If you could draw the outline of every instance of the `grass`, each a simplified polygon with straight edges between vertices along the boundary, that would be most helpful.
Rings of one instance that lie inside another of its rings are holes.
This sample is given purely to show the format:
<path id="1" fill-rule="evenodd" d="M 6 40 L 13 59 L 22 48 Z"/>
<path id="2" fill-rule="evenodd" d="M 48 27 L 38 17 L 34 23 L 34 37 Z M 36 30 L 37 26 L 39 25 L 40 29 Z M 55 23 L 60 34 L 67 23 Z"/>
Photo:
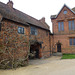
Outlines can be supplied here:
<path id="1" fill-rule="evenodd" d="M 75 59 L 75 54 L 63 54 L 62 58 L 60 59 Z"/>

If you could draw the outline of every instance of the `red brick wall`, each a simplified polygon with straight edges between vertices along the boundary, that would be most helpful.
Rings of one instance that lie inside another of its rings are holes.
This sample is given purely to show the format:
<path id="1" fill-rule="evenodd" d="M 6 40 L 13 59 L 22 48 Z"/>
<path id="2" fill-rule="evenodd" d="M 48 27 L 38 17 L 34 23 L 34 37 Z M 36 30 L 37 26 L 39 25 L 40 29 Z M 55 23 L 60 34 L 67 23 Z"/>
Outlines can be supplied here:
<path id="1" fill-rule="evenodd" d="M 53 51 L 53 47 L 54 41 L 54 36 L 52 35 L 50 35 L 50 51 L 52 55 Z"/>
<path id="2" fill-rule="evenodd" d="M 22 25 L 8 20 L 4 20 L 0 23 L 2 23 L 1 26 L 0 39 L 0 47 L 1 45 L 0 50 L 3 52 L 0 52 L 1 53 L 0 60 L 3 59 L 11 59 L 12 61 L 13 57 L 15 61 L 17 59 L 18 60 L 25 59 L 28 54 L 29 48 L 29 31 L 28 33 L 29 27 L 25 26 Z M 24 34 L 19 34 L 18 31 L 18 26 L 23 27 L 24 27 Z"/>
<path id="3" fill-rule="evenodd" d="M 73 12 L 70 11 L 72 10 L 70 10 L 66 7 L 64 7 L 59 14 L 56 19 L 52 19 L 53 31 L 54 36 L 53 34 L 54 39 L 53 46 L 53 51 L 56 52 L 57 52 L 57 44 L 58 40 L 62 45 L 61 46 L 62 53 L 75 53 L 75 46 L 70 46 L 69 43 L 69 39 L 70 37 L 74 37 L 75 35 L 75 31 L 69 31 L 69 27 L 68 22 L 70 20 L 74 20 L 75 22 L 75 16 Z M 60 31 L 59 33 L 58 28 L 58 22 L 59 22 L 62 21 L 64 22 L 64 31 Z M 66 11 L 67 9 L 67 14 L 65 14 L 63 13 L 65 9 Z"/>
<path id="4" fill-rule="evenodd" d="M 41 51 L 41 56 L 44 57 L 49 57 L 50 55 L 50 41 L 49 43 L 50 40 L 49 35 L 49 31 L 42 29 L 36 27 L 38 32 L 37 33 L 36 37 L 35 35 L 31 35 L 32 40 L 36 40 L 40 42 L 44 42 L 42 44 L 42 48 L 40 49 Z M 48 36 L 47 34 L 48 32 Z"/>
<path id="5" fill-rule="evenodd" d="M 36 35 L 30 35 L 30 27 L 28 26 L 24 26 L 18 23 L 16 23 L 12 21 L 3 19 L 1 23 L 3 23 L 1 25 L 0 40 L 0 51 L 1 49 L 0 54 L 0 61 L 4 59 L 8 59 L 13 60 L 13 59 L 17 61 L 18 59 L 18 62 L 22 60 L 22 61 L 27 57 L 30 47 L 30 43 L 29 45 L 30 39 L 31 38 L 33 39 L 31 40 L 36 40 L 37 38 L 37 41 L 42 42 L 44 42 L 42 44 L 42 48 L 40 48 L 40 54 L 39 54 L 41 58 L 44 57 L 49 57 L 50 55 L 50 38 L 49 31 L 36 27 L 38 32 L 36 33 L 39 33 L 35 36 Z M 18 28 L 19 26 L 24 28 L 24 34 L 19 34 L 18 32 Z M 27 61 L 28 63 L 28 58 Z"/>

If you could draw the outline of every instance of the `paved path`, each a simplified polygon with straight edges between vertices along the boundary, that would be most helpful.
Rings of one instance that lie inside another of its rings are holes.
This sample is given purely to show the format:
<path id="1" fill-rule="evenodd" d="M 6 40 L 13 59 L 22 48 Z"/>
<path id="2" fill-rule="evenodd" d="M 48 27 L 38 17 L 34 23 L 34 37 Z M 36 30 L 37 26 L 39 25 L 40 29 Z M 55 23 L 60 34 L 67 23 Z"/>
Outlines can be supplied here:
<path id="1" fill-rule="evenodd" d="M 61 60 L 60 57 L 54 57 L 53 55 L 53 57 L 47 59 L 35 60 L 32 61 L 32 59 L 29 64 L 31 64 L 29 66 L 20 68 L 15 70 L 0 70 L 0 75 L 75 75 L 75 59 L 71 59 Z"/>

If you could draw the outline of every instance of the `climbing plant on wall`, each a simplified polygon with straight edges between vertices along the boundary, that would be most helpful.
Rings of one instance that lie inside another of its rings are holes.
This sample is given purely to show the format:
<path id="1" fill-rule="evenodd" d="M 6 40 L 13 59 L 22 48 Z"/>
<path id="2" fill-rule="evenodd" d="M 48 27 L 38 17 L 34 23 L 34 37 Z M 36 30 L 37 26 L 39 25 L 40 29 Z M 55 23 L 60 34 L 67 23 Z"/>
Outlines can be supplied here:
<path id="1" fill-rule="evenodd" d="M 9 30 L 7 26 L 6 29 L 3 33 L 3 37 L 2 35 L 3 39 L 2 40 L 4 41 L 0 41 L 1 45 L 0 43 L 0 58 L 1 56 L 0 61 L 0 68 L 6 69 L 7 68 L 15 68 L 20 66 L 24 66 L 28 64 L 28 58 L 29 44 L 27 38 L 29 36 L 25 35 L 20 35 L 18 38 L 17 34 L 18 36 L 18 32 L 16 35 L 16 28 L 15 30 L 16 27 L 15 25 L 14 29 L 12 24 L 12 28 L 10 27 L 9 26 Z M 22 54 L 24 53 L 24 55 L 22 56 L 19 55 Z M 15 34 L 14 32 L 15 31 Z"/>

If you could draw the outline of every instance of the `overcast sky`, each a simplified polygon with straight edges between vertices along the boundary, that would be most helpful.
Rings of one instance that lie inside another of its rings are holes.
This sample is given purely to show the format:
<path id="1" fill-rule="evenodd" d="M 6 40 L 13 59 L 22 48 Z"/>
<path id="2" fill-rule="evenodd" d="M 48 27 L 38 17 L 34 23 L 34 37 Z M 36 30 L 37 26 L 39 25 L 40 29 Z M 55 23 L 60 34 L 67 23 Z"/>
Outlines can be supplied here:
<path id="1" fill-rule="evenodd" d="M 14 8 L 15 8 L 33 17 L 39 20 L 40 19 L 43 17 L 47 18 L 46 19 L 47 24 L 50 26 L 50 30 L 52 31 L 52 25 L 50 17 L 52 15 L 58 14 L 58 13 L 64 4 L 65 4 L 69 7 L 71 8 L 75 7 L 75 0 L 12 0 L 14 4 Z M 6 3 L 10 0 L 0 0 L 1 2 Z"/>

